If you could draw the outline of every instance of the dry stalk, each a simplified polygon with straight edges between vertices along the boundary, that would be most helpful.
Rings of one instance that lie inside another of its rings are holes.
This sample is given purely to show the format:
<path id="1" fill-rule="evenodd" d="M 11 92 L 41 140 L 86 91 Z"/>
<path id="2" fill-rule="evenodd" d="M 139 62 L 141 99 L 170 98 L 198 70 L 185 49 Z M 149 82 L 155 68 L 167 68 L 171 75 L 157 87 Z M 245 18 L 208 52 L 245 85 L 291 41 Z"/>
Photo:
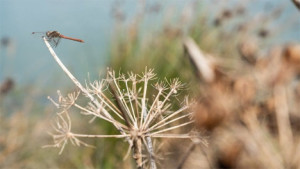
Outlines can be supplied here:
<path id="1" fill-rule="evenodd" d="M 292 1 L 296 7 L 300 10 L 300 0 L 292 0 Z"/>
<path id="2" fill-rule="evenodd" d="M 191 61 L 196 68 L 197 70 L 197 74 L 203 77 L 204 81 L 207 82 L 211 82 L 215 80 L 215 75 L 212 65 L 205 55 L 200 49 L 192 38 L 189 37 L 184 40 L 184 46 L 188 53 Z"/>
<path id="3" fill-rule="evenodd" d="M 289 116 L 286 90 L 284 86 L 276 86 L 274 90 L 275 100 L 276 117 L 278 126 L 280 145 L 282 150 L 285 158 L 285 161 L 289 161 L 290 158 L 291 160 L 292 150 L 293 152 L 291 145 L 293 145 L 293 135 L 289 118 Z"/>

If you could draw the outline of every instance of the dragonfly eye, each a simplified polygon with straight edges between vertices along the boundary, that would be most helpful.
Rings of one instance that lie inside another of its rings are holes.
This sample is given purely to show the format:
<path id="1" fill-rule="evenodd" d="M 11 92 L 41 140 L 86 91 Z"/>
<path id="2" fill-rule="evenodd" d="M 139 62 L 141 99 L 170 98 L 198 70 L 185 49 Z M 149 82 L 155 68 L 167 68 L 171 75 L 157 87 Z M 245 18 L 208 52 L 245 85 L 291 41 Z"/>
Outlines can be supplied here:
<path id="1" fill-rule="evenodd" d="M 48 31 L 47 33 L 46 31 L 46 36 L 49 37 L 51 36 L 52 31 Z"/>

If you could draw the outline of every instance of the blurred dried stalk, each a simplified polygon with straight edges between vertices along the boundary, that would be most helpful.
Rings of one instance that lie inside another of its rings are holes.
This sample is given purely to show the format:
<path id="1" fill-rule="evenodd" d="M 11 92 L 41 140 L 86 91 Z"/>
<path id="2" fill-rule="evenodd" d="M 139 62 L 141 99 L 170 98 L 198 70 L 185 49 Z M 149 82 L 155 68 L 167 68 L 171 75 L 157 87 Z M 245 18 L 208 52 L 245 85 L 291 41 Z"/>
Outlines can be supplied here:
<path id="1" fill-rule="evenodd" d="M 292 0 L 292 1 L 296 7 L 300 10 L 300 0 Z"/>
<path id="2" fill-rule="evenodd" d="M 0 130 L 1 134 L 0 141 L 1 150 L 0 161 L 0 167 L 17 166 L 17 164 L 11 164 L 10 161 L 6 161 L 8 157 L 13 158 L 14 154 L 17 154 L 19 149 L 24 145 L 22 145 L 25 141 L 25 136 L 26 138 L 25 132 L 28 127 L 27 121 L 20 122 L 24 119 L 23 114 L 19 113 L 15 113 L 10 119 L 6 119 L 8 121 L 1 120 L 1 121 L 3 125 L 3 130 Z M 9 130 L 9 132 L 4 132 L 4 130 Z M 2 118 L 4 119 L 5 118 L 1 117 Z"/>
<path id="3" fill-rule="evenodd" d="M 214 80 L 215 76 L 215 75 L 212 68 L 211 69 L 211 64 L 204 54 L 199 48 L 195 42 L 192 38 L 186 38 L 184 41 L 184 46 L 193 65 L 195 66 L 197 74 L 201 76 L 206 82 L 210 82 Z"/>

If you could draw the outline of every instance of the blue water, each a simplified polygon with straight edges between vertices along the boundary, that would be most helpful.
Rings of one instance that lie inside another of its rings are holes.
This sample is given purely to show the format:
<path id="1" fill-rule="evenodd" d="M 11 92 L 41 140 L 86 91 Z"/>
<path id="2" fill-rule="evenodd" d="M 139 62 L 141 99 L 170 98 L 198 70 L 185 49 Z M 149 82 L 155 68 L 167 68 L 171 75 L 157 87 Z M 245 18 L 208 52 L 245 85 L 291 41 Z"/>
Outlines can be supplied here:
<path id="1" fill-rule="evenodd" d="M 76 73 L 77 69 L 90 67 L 94 68 L 99 65 L 99 67 L 104 66 L 108 59 L 104 56 L 107 52 L 107 48 L 109 44 L 109 39 L 111 32 L 112 21 L 110 18 L 110 1 L 101 1 L 91 0 L 87 1 L 77 0 L 51 0 L 47 1 L 33 0 L 0 0 L 0 37 L 8 37 L 12 39 L 15 47 L 15 53 L 0 60 L 1 70 L 6 72 L 0 72 L 0 80 L 6 76 L 11 76 L 20 83 L 30 84 L 43 81 L 48 82 L 50 77 L 57 73 L 58 68 L 51 57 L 40 37 L 32 35 L 31 32 L 36 31 L 58 30 L 64 34 L 84 39 L 87 42 L 83 44 L 65 40 L 61 41 L 60 45 L 55 49 L 57 53 L 65 63 Z M 1 51 L 1 57 L 7 52 Z M 84 72 L 96 70 L 83 70 Z"/>
<path id="2" fill-rule="evenodd" d="M 83 44 L 62 39 L 59 45 L 55 50 L 59 56 L 68 67 L 79 79 L 83 80 L 89 71 L 91 76 L 97 76 L 99 71 L 104 68 L 108 60 L 109 47 L 111 44 L 111 37 L 114 33 L 115 22 L 111 10 L 116 1 L 100 0 L 49 0 L 45 1 L 37 0 L 0 0 L 0 38 L 7 37 L 11 39 L 10 48 L 13 48 L 15 52 L 10 52 L 4 47 L 0 48 L 0 81 L 9 76 L 13 78 L 20 84 L 50 84 L 54 85 L 58 82 L 68 81 L 50 55 L 43 42 L 40 37 L 30 34 L 34 31 L 40 31 L 57 30 L 67 36 L 83 39 L 86 42 Z M 125 12 L 128 18 L 135 15 L 138 10 L 139 4 L 134 0 L 121 2 L 121 7 Z M 178 1 L 174 3 L 170 0 L 162 3 L 167 4 L 180 8 L 189 1 Z"/>
<path id="3" fill-rule="evenodd" d="M 6 48 L 0 47 L 0 82 L 8 76 L 14 78 L 18 84 L 41 85 L 50 85 L 56 88 L 65 83 L 70 83 L 69 79 L 64 75 L 49 53 L 42 40 L 37 36 L 33 36 L 30 32 L 39 31 L 57 30 L 65 35 L 85 40 L 84 44 L 66 40 L 62 40 L 58 47 L 54 49 L 69 69 L 82 81 L 86 78 L 88 71 L 92 77 L 97 77 L 100 70 L 105 70 L 108 59 L 109 49 L 111 42 L 111 37 L 115 32 L 115 21 L 111 13 L 112 6 L 118 1 L 100 0 L 4 0 L 0 0 L 0 39 L 4 37 L 8 37 L 12 39 L 10 48 L 16 49 L 10 51 Z M 163 22 L 164 13 L 174 7 L 174 15 L 178 14 L 192 1 L 178 0 L 169 0 L 161 2 L 162 12 L 146 21 L 151 23 L 149 29 L 159 29 L 160 22 Z M 287 7 L 286 16 L 281 22 L 283 27 L 289 16 L 300 18 L 300 12 L 289 2 L 285 0 L 268 1 L 280 5 L 285 2 Z M 120 1 L 128 19 L 139 11 L 139 5 L 136 0 Z M 300 24 L 297 24 L 278 39 L 286 41 L 300 41 Z M 251 7 L 253 11 L 258 10 L 262 10 L 263 6 L 268 0 L 260 0 L 256 5 Z"/>

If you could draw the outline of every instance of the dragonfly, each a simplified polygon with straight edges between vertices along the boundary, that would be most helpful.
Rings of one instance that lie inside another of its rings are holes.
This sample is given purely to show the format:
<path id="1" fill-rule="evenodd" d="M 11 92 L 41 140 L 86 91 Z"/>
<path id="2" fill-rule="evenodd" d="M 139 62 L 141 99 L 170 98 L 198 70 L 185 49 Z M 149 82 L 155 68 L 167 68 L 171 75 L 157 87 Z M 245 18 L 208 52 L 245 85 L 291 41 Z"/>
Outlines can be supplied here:
<path id="1" fill-rule="evenodd" d="M 80 39 L 69 37 L 62 34 L 57 31 L 49 31 L 45 32 L 32 32 L 32 34 L 43 34 L 43 37 L 46 37 L 49 42 L 55 47 L 57 47 L 57 46 L 62 38 L 65 39 L 66 39 L 79 42 L 84 43 L 84 41 Z"/>

